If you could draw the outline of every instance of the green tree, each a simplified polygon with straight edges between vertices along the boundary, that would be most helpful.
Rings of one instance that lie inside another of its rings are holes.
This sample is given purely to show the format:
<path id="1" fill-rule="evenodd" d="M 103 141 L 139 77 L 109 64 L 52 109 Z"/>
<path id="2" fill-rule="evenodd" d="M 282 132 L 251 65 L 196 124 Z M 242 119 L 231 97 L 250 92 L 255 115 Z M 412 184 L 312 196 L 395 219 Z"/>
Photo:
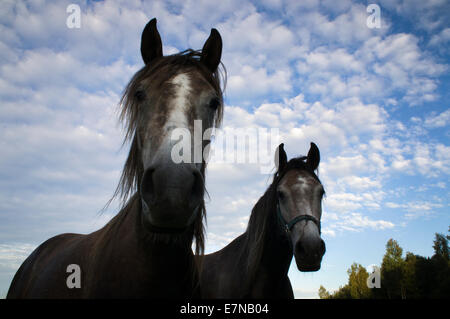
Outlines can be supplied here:
<path id="1" fill-rule="evenodd" d="M 432 266 L 431 259 L 426 257 L 416 255 L 416 264 L 415 268 L 416 278 L 416 282 L 417 288 L 419 292 L 419 298 L 426 298 L 430 296 L 435 285 L 435 278 L 434 271 Z"/>
<path id="2" fill-rule="evenodd" d="M 432 288 L 430 297 L 435 298 L 448 298 L 450 295 L 450 267 L 448 237 L 441 234 L 436 233 L 433 247 L 435 252 L 435 254 L 431 257 L 430 261 L 434 276 L 434 283 Z"/>
<path id="3" fill-rule="evenodd" d="M 449 261 L 449 251 L 448 238 L 442 234 L 436 233 L 434 242 L 433 247 L 436 256 L 437 255 L 442 256 L 445 260 Z"/>
<path id="4" fill-rule="evenodd" d="M 367 287 L 367 279 L 369 275 L 364 267 L 354 262 L 348 270 L 348 283 L 331 294 L 322 286 L 320 286 L 319 293 L 320 298 L 342 299 L 363 298 L 448 298 L 450 295 L 450 254 L 449 245 L 450 235 L 436 234 L 433 242 L 434 254 L 432 257 L 423 257 L 407 251 L 405 259 L 403 256 L 403 250 L 395 240 L 391 239 L 386 243 L 386 251 L 381 264 L 381 289 L 371 289 Z"/>
<path id="5" fill-rule="evenodd" d="M 348 284 L 342 287 L 341 287 L 331 295 L 331 299 L 349 299 L 353 298 L 351 296 L 350 287 Z"/>
<path id="6" fill-rule="evenodd" d="M 367 284 L 367 280 L 369 276 L 368 272 L 361 264 L 353 263 L 350 268 L 347 272 L 349 276 L 348 281 L 348 285 L 350 288 L 350 292 L 352 299 L 366 299 L 371 297 L 371 292 L 370 288 L 368 288 Z"/>
<path id="7" fill-rule="evenodd" d="M 387 299 L 392 299 L 405 298 L 405 294 L 403 282 L 404 261 L 402 257 L 403 250 L 395 240 L 391 239 L 386 243 L 386 252 L 383 258 L 381 269 L 381 284 L 382 288 L 386 295 Z"/>
<path id="8" fill-rule="evenodd" d="M 321 285 L 318 292 L 320 300 L 321 299 L 329 299 L 331 297 L 329 292 Z"/>
<path id="9" fill-rule="evenodd" d="M 403 273 L 403 283 L 405 298 L 409 299 L 411 298 L 415 299 L 420 297 L 419 291 L 416 278 L 416 268 L 417 256 L 410 252 L 407 252 L 405 259 Z"/>

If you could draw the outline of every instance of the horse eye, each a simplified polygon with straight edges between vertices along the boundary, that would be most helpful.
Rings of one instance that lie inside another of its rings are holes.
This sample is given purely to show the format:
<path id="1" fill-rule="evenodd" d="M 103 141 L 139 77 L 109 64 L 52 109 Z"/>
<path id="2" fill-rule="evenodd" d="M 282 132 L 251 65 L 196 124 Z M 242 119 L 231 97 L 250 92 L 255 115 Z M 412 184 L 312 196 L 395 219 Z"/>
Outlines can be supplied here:
<path id="1" fill-rule="evenodd" d="M 213 98 L 209 103 L 209 107 L 215 111 L 219 107 L 220 103 L 220 100 L 217 98 Z"/>
<path id="2" fill-rule="evenodd" d="M 145 92 L 143 90 L 139 90 L 135 92 L 134 97 L 140 102 L 144 100 L 145 98 Z"/>
<path id="3" fill-rule="evenodd" d="M 284 193 L 281 191 L 277 191 L 277 196 L 279 200 L 283 200 L 285 197 Z"/>

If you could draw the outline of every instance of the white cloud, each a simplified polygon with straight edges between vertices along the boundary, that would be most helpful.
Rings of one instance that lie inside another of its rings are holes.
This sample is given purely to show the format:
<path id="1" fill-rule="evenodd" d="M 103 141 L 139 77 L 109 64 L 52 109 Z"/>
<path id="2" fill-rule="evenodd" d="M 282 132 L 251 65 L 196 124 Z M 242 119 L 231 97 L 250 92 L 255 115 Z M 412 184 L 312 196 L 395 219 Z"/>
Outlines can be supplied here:
<path id="1" fill-rule="evenodd" d="M 310 42 L 323 44 L 327 43 L 345 46 L 354 45 L 369 38 L 374 34 L 373 30 L 367 27 L 366 22 L 368 16 L 365 5 L 353 3 L 350 7 L 346 2 L 341 10 L 348 9 L 330 20 L 329 15 L 318 11 L 305 12 L 301 9 L 297 10 L 290 10 L 289 14 L 297 19 L 293 19 L 299 28 L 309 28 L 311 35 Z M 378 34 L 383 34 L 390 28 L 390 22 L 384 18 L 382 28 L 376 30 Z"/>
<path id="2" fill-rule="evenodd" d="M 340 179 L 341 182 L 345 184 L 350 188 L 354 190 L 364 190 L 374 188 L 381 188 L 381 182 L 378 180 L 374 180 L 369 177 L 361 177 L 353 175 L 349 175 L 351 176 L 346 176 Z"/>
<path id="3" fill-rule="evenodd" d="M 392 168 L 399 171 L 403 171 L 407 172 L 408 170 L 410 173 L 411 165 L 411 160 L 407 160 L 402 157 L 403 156 L 399 156 L 394 160 L 392 162 Z"/>
<path id="4" fill-rule="evenodd" d="M 426 32 L 431 32 L 446 23 L 445 15 L 441 16 L 440 13 L 444 12 L 448 12 L 449 8 L 448 2 L 444 0 L 423 1 L 417 0 L 381 0 L 380 3 L 382 10 L 385 8 L 389 10 L 393 10 L 398 14 L 411 22 L 413 28 L 428 31 Z"/>
<path id="5" fill-rule="evenodd" d="M 342 177 L 354 174 L 355 173 L 360 173 L 370 171 L 370 166 L 368 161 L 363 155 L 359 154 L 354 156 L 338 156 L 334 158 L 330 158 L 328 162 L 324 163 L 321 168 L 322 172 L 330 176 L 337 177 Z"/>
<path id="6" fill-rule="evenodd" d="M 296 65 L 303 87 L 310 93 L 319 95 L 323 101 L 333 101 L 346 98 L 357 97 L 362 100 L 368 98 L 388 104 L 385 100 L 392 101 L 391 94 L 402 92 L 404 101 L 412 105 L 417 105 L 427 101 L 433 101 L 438 97 L 436 93 L 437 83 L 435 78 L 447 70 L 447 65 L 437 63 L 425 52 L 419 46 L 419 39 L 411 34 L 400 33 L 386 36 L 378 34 L 365 37 L 359 45 L 352 49 L 339 47 L 335 48 L 328 43 L 299 54 Z M 343 28 L 337 28 L 341 33 Z"/>
<path id="7" fill-rule="evenodd" d="M 436 144 L 430 145 L 423 143 L 417 143 L 415 146 L 415 152 L 412 160 L 415 165 L 417 170 L 423 175 L 438 176 L 440 172 L 448 173 L 450 170 L 450 147 L 442 144 Z"/>
<path id="8" fill-rule="evenodd" d="M 379 230 L 384 230 L 393 228 L 396 226 L 393 222 L 380 219 L 376 220 L 369 218 L 369 217 L 357 212 L 352 213 L 340 215 L 339 220 L 334 221 L 327 226 L 329 234 L 334 237 L 336 232 L 340 233 L 345 232 L 360 232 L 366 229 Z"/>
<path id="9" fill-rule="evenodd" d="M 130 66 L 120 59 L 105 66 L 92 63 L 86 63 L 79 60 L 67 52 L 55 52 L 48 49 L 25 51 L 22 59 L 15 64 L 11 64 L 3 65 L 0 70 L 3 78 L 7 80 L 10 84 L 15 84 L 19 86 L 25 84 L 35 89 L 45 88 L 50 86 L 55 87 L 77 87 L 88 91 L 113 90 L 119 93 L 126 84 L 129 78 L 138 70 L 138 66 Z"/>
<path id="10" fill-rule="evenodd" d="M 448 27 L 446 28 L 445 28 L 437 34 L 434 34 L 431 38 L 428 44 L 432 49 L 437 48 L 438 52 L 442 54 L 446 54 L 450 51 L 448 43 L 449 43 L 450 39 L 450 28 Z"/>
<path id="11" fill-rule="evenodd" d="M 439 114 L 434 114 L 427 116 L 424 122 L 425 127 L 434 128 L 443 127 L 449 125 L 450 123 L 450 109 L 446 109 L 448 110 L 444 111 Z"/>
<path id="12" fill-rule="evenodd" d="M 238 96 L 241 98 L 249 98 L 263 94 L 272 93 L 285 93 L 291 91 L 290 72 L 287 70 L 279 70 L 269 74 L 266 68 L 262 68 L 254 69 L 252 66 L 245 65 L 241 68 L 240 72 L 235 75 L 230 76 L 227 80 L 227 94 L 232 94 Z"/>
<path id="13" fill-rule="evenodd" d="M 22 243 L 18 243 L 14 244 L 0 244 L 0 269 L 4 270 L 5 268 L 14 271 L 18 269 L 21 264 L 36 247 L 36 246 L 32 244 Z"/>
<path id="14" fill-rule="evenodd" d="M 421 217 L 427 217 L 431 216 L 435 214 L 435 209 L 442 208 L 444 204 L 434 202 L 422 201 L 414 201 L 406 203 L 386 202 L 386 207 L 394 209 L 400 209 L 407 212 L 403 215 L 407 219 L 415 219 Z"/>
<path id="15" fill-rule="evenodd" d="M 359 228 L 367 228 L 380 229 L 393 228 L 395 225 L 391 222 L 383 220 L 372 220 L 366 216 L 361 215 L 363 214 L 356 213 L 352 213 L 351 215 L 346 218 L 346 225 L 353 226 Z"/>

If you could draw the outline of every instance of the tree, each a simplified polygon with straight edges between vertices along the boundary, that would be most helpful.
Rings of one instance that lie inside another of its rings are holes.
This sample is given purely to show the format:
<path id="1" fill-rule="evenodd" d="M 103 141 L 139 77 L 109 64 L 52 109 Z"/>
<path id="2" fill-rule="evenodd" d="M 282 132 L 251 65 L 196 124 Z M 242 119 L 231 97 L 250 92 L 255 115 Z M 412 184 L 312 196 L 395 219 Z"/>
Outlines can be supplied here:
<path id="1" fill-rule="evenodd" d="M 320 298 L 340 299 L 365 298 L 387 298 L 391 299 L 396 298 L 448 298 L 450 295 L 450 254 L 449 245 L 450 235 L 436 234 L 433 242 L 434 254 L 432 257 L 424 257 L 408 252 L 403 260 L 403 250 L 395 240 L 391 239 L 386 243 L 386 250 L 381 267 L 381 289 L 371 289 L 367 287 L 367 280 L 369 275 L 364 267 L 354 262 L 347 271 L 348 275 L 348 283 L 331 294 L 322 286 L 320 286 L 319 293 Z"/>
<path id="2" fill-rule="evenodd" d="M 405 298 L 411 298 L 415 299 L 420 297 L 420 293 L 418 287 L 416 276 L 416 270 L 417 256 L 410 252 L 407 252 L 405 259 L 403 273 L 403 283 Z"/>
<path id="3" fill-rule="evenodd" d="M 403 250 L 395 240 L 391 239 L 386 243 L 386 252 L 383 258 L 381 269 L 381 282 L 382 288 L 385 292 L 388 299 L 405 298 L 404 288 L 402 280 L 404 276 L 403 274 L 404 266 L 404 261 L 402 257 Z"/>
<path id="4" fill-rule="evenodd" d="M 339 289 L 331 295 L 331 299 L 352 299 L 349 285 L 348 284 L 342 287 L 339 287 Z"/>
<path id="5" fill-rule="evenodd" d="M 318 292 L 320 300 L 321 299 L 330 299 L 330 293 L 321 285 Z"/>
<path id="6" fill-rule="evenodd" d="M 448 238 L 442 234 L 436 233 L 434 242 L 433 247 L 436 255 L 442 256 L 445 260 L 449 261 L 449 251 Z"/>
<path id="7" fill-rule="evenodd" d="M 367 280 L 369 276 L 368 272 L 361 264 L 353 263 L 350 268 L 347 272 L 349 276 L 348 281 L 348 285 L 350 288 L 350 294 L 352 299 L 366 299 L 371 297 L 371 291 L 367 284 Z"/>
<path id="8" fill-rule="evenodd" d="M 431 293 L 430 297 L 434 298 L 438 298 L 447 297 L 450 295 L 450 265 L 449 254 L 448 237 L 441 234 L 436 233 L 433 247 L 435 252 L 430 261 L 434 276 L 434 284 Z"/>

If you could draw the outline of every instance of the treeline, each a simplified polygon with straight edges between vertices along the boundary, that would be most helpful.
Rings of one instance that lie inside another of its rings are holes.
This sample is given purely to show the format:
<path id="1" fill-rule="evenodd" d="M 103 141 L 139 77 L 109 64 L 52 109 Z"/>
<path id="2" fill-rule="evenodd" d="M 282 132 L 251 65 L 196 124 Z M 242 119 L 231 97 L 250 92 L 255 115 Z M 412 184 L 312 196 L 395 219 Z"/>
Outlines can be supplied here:
<path id="1" fill-rule="evenodd" d="M 319 298 L 324 299 L 407 299 L 432 298 L 450 298 L 450 275 L 449 244 L 450 236 L 436 233 L 433 246 L 434 254 L 431 258 L 416 255 L 408 251 L 403 258 L 403 250 L 395 240 L 391 239 L 386 243 L 386 251 L 379 269 L 379 283 L 380 288 L 373 287 L 373 282 L 376 282 L 375 274 L 371 274 L 361 265 L 354 262 L 348 270 L 348 283 L 333 293 L 328 292 L 322 285 L 319 289 Z M 368 281 L 370 275 L 369 283 L 373 288 L 369 288 Z"/>

